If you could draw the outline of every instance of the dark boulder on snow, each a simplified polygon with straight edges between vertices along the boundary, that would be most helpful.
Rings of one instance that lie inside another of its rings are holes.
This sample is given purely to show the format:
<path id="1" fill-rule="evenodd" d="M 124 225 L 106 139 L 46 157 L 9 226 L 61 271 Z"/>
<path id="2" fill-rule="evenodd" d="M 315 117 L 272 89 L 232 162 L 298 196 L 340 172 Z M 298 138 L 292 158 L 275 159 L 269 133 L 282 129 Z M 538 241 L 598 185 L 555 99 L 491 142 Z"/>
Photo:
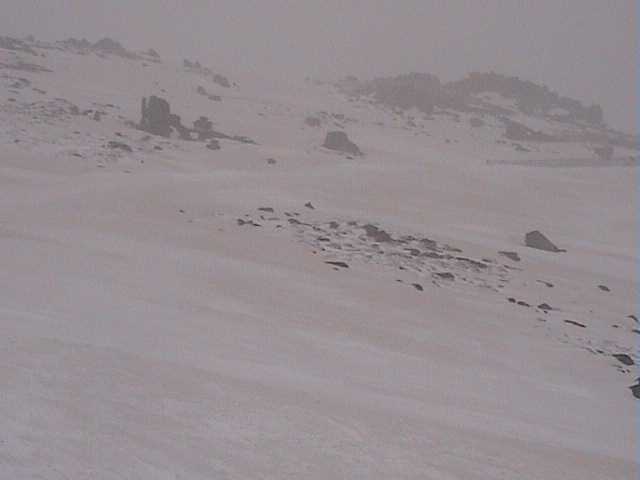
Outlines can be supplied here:
<path id="1" fill-rule="evenodd" d="M 171 127 L 170 123 L 171 111 L 169 102 L 157 96 L 152 96 L 148 99 L 143 97 L 142 101 L 140 129 L 154 135 L 169 137 L 171 132 Z"/>
<path id="2" fill-rule="evenodd" d="M 191 130 L 182 125 L 180 116 L 171 113 L 170 105 L 168 101 L 162 98 L 155 96 L 142 99 L 140 129 L 154 135 L 166 137 L 170 137 L 172 129 L 178 132 L 179 138 L 183 140 L 191 140 Z"/>
<path id="3" fill-rule="evenodd" d="M 332 131 L 327 133 L 323 147 L 332 150 L 352 155 L 362 156 L 362 153 L 358 146 L 350 140 L 345 132 L 341 131 Z"/>
<path id="4" fill-rule="evenodd" d="M 564 252 L 567 250 L 560 249 L 554 244 L 543 234 L 539 231 L 535 230 L 530 232 L 525 235 L 525 245 L 531 248 L 552 252 Z"/>

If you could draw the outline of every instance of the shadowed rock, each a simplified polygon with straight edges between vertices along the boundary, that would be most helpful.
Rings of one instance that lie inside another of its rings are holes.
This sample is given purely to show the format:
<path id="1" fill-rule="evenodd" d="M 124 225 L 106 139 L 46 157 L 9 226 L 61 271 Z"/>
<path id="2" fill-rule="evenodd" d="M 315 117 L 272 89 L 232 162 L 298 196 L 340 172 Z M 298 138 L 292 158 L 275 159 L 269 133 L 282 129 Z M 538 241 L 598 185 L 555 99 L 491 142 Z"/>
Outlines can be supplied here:
<path id="1" fill-rule="evenodd" d="M 567 250 L 560 249 L 554 244 L 543 234 L 538 230 L 527 233 L 525 236 L 525 245 L 531 248 L 552 252 L 564 252 Z"/>
<path id="2" fill-rule="evenodd" d="M 633 396 L 638 399 L 640 399 L 640 379 L 637 379 L 636 381 L 637 383 L 636 384 L 629 387 L 632 392 Z"/>
<path id="3" fill-rule="evenodd" d="M 613 357 L 623 364 L 627 366 L 631 366 L 636 365 L 634 361 L 629 355 L 625 354 L 612 354 Z"/>
<path id="4" fill-rule="evenodd" d="M 171 132 L 170 118 L 171 112 L 169 103 L 165 100 L 156 96 L 142 99 L 140 129 L 152 134 L 165 137 L 169 137 Z"/>
<path id="5" fill-rule="evenodd" d="M 155 96 L 142 99 L 141 112 L 141 121 L 138 127 L 142 130 L 155 135 L 166 137 L 170 136 L 172 128 L 178 132 L 180 139 L 185 140 L 192 140 L 190 129 L 182 125 L 180 116 L 171 113 L 169 102 L 162 98 Z"/>
<path id="6" fill-rule="evenodd" d="M 350 140 L 345 132 L 341 131 L 332 131 L 327 133 L 323 147 L 332 150 L 352 155 L 362 156 L 362 153 L 358 146 Z"/>
<path id="7" fill-rule="evenodd" d="M 509 251 L 499 251 L 498 253 L 508 258 L 513 261 L 518 262 L 521 260 L 518 253 L 517 252 Z"/>

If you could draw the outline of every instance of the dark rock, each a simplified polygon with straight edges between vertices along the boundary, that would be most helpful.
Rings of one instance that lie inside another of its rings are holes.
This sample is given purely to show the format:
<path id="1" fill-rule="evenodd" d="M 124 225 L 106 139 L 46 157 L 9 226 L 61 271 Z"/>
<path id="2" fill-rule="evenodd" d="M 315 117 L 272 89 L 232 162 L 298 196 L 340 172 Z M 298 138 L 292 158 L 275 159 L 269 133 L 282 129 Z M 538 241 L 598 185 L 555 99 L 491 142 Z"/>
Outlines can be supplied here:
<path id="1" fill-rule="evenodd" d="M 367 224 L 362 227 L 365 231 L 367 236 L 377 242 L 392 242 L 393 238 L 385 231 L 371 224 Z"/>
<path id="2" fill-rule="evenodd" d="M 349 268 L 349 266 L 347 263 L 340 261 L 327 261 L 324 263 L 341 268 Z"/>
<path id="3" fill-rule="evenodd" d="M 635 365 L 633 358 L 626 354 L 612 354 L 613 357 L 623 364 L 627 366 L 631 366 Z"/>
<path id="4" fill-rule="evenodd" d="M 193 128 L 197 135 L 199 141 L 205 141 L 213 138 L 213 125 L 211 121 L 205 116 L 201 116 L 198 120 L 194 121 Z"/>
<path id="5" fill-rule="evenodd" d="M 525 245 L 529 247 L 545 251 L 554 252 L 564 252 L 567 250 L 560 249 L 555 245 L 543 234 L 539 231 L 535 230 L 530 232 L 525 235 Z"/>
<path id="6" fill-rule="evenodd" d="M 609 286 L 608 288 L 606 285 L 598 285 L 598 288 L 603 291 L 606 292 L 610 292 Z"/>
<path id="7" fill-rule="evenodd" d="M 214 74 L 212 78 L 213 82 L 225 88 L 230 88 L 231 84 L 229 80 L 224 76 L 219 74 Z"/>
<path id="8" fill-rule="evenodd" d="M 635 315 L 631 314 L 633 315 L 628 315 L 627 318 L 629 318 L 633 320 L 637 323 L 639 323 L 638 319 Z"/>
<path id="9" fill-rule="evenodd" d="M 511 303 L 516 303 L 516 299 L 512 297 L 511 297 L 507 299 L 509 300 L 508 301 Z"/>
<path id="10" fill-rule="evenodd" d="M 632 392 L 633 396 L 638 399 L 640 399 L 640 379 L 637 379 L 636 381 L 637 383 L 636 384 L 629 387 Z"/>
<path id="11" fill-rule="evenodd" d="M 309 209 L 314 210 L 315 208 L 312 204 L 311 202 L 306 202 L 304 206 Z"/>
<path id="12" fill-rule="evenodd" d="M 550 305 L 546 303 L 541 303 L 543 304 L 538 305 L 538 309 L 545 311 L 545 312 L 553 310 L 553 309 Z"/>
<path id="13" fill-rule="evenodd" d="M 525 307 L 530 307 L 530 304 L 526 303 L 528 302 L 523 301 L 519 301 L 518 300 L 517 305 Z"/>
<path id="14" fill-rule="evenodd" d="M 350 140 L 345 132 L 341 131 L 332 131 L 327 133 L 323 147 L 332 150 L 361 157 L 362 153 L 358 146 Z"/>
<path id="15" fill-rule="evenodd" d="M 509 251 L 499 251 L 498 253 L 508 258 L 513 261 L 518 262 L 521 260 L 518 253 L 517 252 Z"/>
<path id="16" fill-rule="evenodd" d="M 579 322 L 578 322 L 571 320 L 564 320 L 565 323 L 580 327 L 581 328 L 586 328 L 586 325 Z"/>
<path id="17" fill-rule="evenodd" d="M 268 158 L 270 159 L 267 159 L 267 164 L 270 165 L 274 165 L 278 162 L 274 159 L 272 158 Z"/>
<path id="18" fill-rule="evenodd" d="M 449 272 L 436 272 L 434 275 L 443 280 L 455 280 L 455 275 Z"/>
<path id="19" fill-rule="evenodd" d="M 545 281 L 539 280 L 536 281 L 539 283 L 541 283 L 545 285 L 545 286 L 549 288 L 553 288 L 554 287 L 553 283 Z"/>
<path id="20" fill-rule="evenodd" d="M 305 125 L 309 126 L 310 127 L 320 127 L 321 125 L 321 121 L 318 117 L 308 116 L 310 117 L 306 117 L 304 121 Z"/>
<path id="21" fill-rule="evenodd" d="M 109 148 L 122 150 L 126 152 L 131 153 L 133 152 L 133 150 L 130 146 L 125 143 L 117 141 L 109 141 L 107 145 Z"/>
<path id="22" fill-rule="evenodd" d="M 417 283 L 412 283 L 412 285 L 415 289 L 419 291 L 423 291 L 424 290 L 423 286 Z"/>
<path id="23" fill-rule="evenodd" d="M 147 101 L 147 97 L 142 99 L 142 117 L 139 125 L 140 129 L 149 133 L 165 137 L 169 137 L 171 132 L 171 120 L 170 122 L 171 112 L 169 102 L 157 96 L 151 96 Z"/>
<path id="24" fill-rule="evenodd" d="M 206 147 L 211 150 L 219 150 L 221 149 L 219 141 L 215 139 L 211 139 L 207 144 Z"/>
<path id="25" fill-rule="evenodd" d="M 258 211 L 269 213 L 274 213 L 274 209 L 270 207 L 260 207 L 259 206 Z"/>

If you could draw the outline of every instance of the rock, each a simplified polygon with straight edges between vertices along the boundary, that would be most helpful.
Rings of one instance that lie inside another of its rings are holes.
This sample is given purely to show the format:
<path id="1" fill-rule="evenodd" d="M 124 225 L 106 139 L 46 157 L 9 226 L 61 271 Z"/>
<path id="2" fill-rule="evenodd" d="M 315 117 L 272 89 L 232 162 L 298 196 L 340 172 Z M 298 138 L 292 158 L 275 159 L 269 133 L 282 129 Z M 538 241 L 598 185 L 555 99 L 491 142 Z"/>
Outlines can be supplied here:
<path id="1" fill-rule="evenodd" d="M 516 303 L 516 299 L 512 297 L 509 297 L 508 299 L 509 303 Z"/>
<path id="2" fill-rule="evenodd" d="M 636 381 L 637 383 L 636 384 L 629 387 L 632 392 L 633 396 L 638 399 L 640 399 L 640 379 L 637 379 Z"/>
<path id="3" fill-rule="evenodd" d="M 274 165 L 278 162 L 274 159 L 272 158 L 268 158 L 270 159 L 267 159 L 267 164 L 270 165 Z"/>
<path id="4" fill-rule="evenodd" d="M 586 325 L 579 322 L 578 322 L 571 320 L 564 320 L 565 323 L 580 327 L 581 328 L 586 328 Z"/>
<path id="5" fill-rule="evenodd" d="M 205 141 L 213 138 L 213 125 L 211 121 L 205 116 L 201 116 L 198 120 L 194 121 L 193 128 L 197 135 L 199 141 Z"/>
<path id="6" fill-rule="evenodd" d="M 211 150 L 219 150 L 221 149 L 220 144 L 217 139 L 212 139 L 207 143 L 206 148 L 207 148 Z"/>
<path id="7" fill-rule="evenodd" d="M 523 301 L 517 301 L 517 305 L 525 307 L 530 307 L 530 303 L 529 305 L 527 302 Z"/>
<path id="8" fill-rule="evenodd" d="M 304 206 L 309 209 L 314 210 L 315 208 L 312 204 L 311 202 L 306 202 Z"/>
<path id="9" fill-rule="evenodd" d="M 324 263 L 341 268 L 349 268 L 349 266 L 347 263 L 340 261 L 327 261 Z"/>
<path id="10" fill-rule="evenodd" d="M 371 224 L 367 224 L 362 227 L 365 231 L 367 236 L 371 238 L 377 242 L 392 242 L 393 238 L 385 231 Z"/>
<path id="11" fill-rule="evenodd" d="M 310 116 L 305 118 L 304 122 L 307 126 L 316 128 L 321 126 L 321 120 L 316 117 Z"/>
<path id="12" fill-rule="evenodd" d="M 449 272 L 436 272 L 435 275 L 441 279 L 446 280 L 454 280 L 455 278 L 454 274 L 453 274 Z"/>
<path id="13" fill-rule="evenodd" d="M 567 250 L 560 249 L 554 244 L 543 234 L 539 231 L 535 230 L 530 232 L 525 235 L 525 245 L 531 248 L 552 252 L 564 252 Z"/>
<path id="14" fill-rule="evenodd" d="M 170 122 L 171 112 L 169 103 L 165 100 L 156 96 L 151 96 L 149 99 L 145 98 L 142 99 L 142 107 L 141 111 L 142 115 L 141 121 L 139 126 L 141 130 L 145 131 L 152 134 L 165 137 L 169 137 L 171 132 L 171 126 Z"/>
<path id="15" fill-rule="evenodd" d="M 631 366 L 636 365 L 634 361 L 629 355 L 625 354 L 612 354 L 612 358 L 613 357 L 623 364 L 627 366 Z"/>
<path id="16" fill-rule="evenodd" d="M 274 209 L 271 207 L 260 207 L 259 206 L 258 211 L 269 213 L 274 213 Z"/>
<path id="17" fill-rule="evenodd" d="M 553 309 L 550 305 L 546 303 L 539 304 L 537 308 L 546 312 L 553 310 Z"/>
<path id="18" fill-rule="evenodd" d="M 598 285 L 598 288 L 603 291 L 606 292 L 610 292 L 609 286 L 608 288 L 606 285 Z"/>
<path id="19" fill-rule="evenodd" d="M 231 86 L 230 82 L 227 78 L 222 75 L 218 74 L 214 74 L 212 78 L 213 82 L 225 88 L 230 88 Z"/>
<path id="20" fill-rule="evenodd" d="M 517 252 L 509 251 L 499 251 L 498 253 L 508 258 L 513 261 L 518 262 L 521 260 L 518 253 Z"/>
<path id="21" fill-rule="evenodd" d="M 628 315 L 627 318 L 629 318 L 636 322 L 637 323 L 639 323 L 638 319 L 635 315 L 631 314 L 632 315 Z"/>
<path id="22" fill-rule="evenodd" d="M 358 146 L 350 140 L 345 132 L 341 131 L 332 131 L 327 133 L 323 147 L 332 150 L 352 155 L 359 156 L 363 155 Z"/>
<path id="23" fill-rule="evenodd" d="M 423 291 L 424 290 L 423 286 L 417 283 L 413 283 L 412 285 L 415 289 L 419 291 Z"/>
<path id="24" fill-rule="evenodd" d="M 133 152 L 133 149 L 128 145 L 122 142 L 116 141 L 109 141 L 107 145 L 109 148 L 122 150 L 126 152 L 131 153 Z"/>

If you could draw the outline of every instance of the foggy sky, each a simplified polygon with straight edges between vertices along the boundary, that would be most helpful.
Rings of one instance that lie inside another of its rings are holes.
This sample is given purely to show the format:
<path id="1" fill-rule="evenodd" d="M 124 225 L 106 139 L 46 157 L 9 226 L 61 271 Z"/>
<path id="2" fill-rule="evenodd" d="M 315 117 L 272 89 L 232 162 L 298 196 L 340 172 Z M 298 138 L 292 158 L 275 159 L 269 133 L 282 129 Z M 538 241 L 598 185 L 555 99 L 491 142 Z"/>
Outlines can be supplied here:
<path id="1" fill-rule="evenodd" d="M 255 71 L 265 75 L 290 76 L 297 79 L 314 76 L 330 79 L 350 74 L 365 78 L 383 74 L 395 74 L 413 71 L 435 73 L 445 80 L 455 79 L 472 70 L 491 70 L 545 83 L 561 94 L 575 97 L 587 103 L 600 103 L 610 124 L 628 131 L 636 130 L 638 43 L 636 28 L 636 1 L 630 0 L 233 0 L 0 0 L 0 35 L 33 35 L 46 41 L 71 37 L 85 37 L 93 41 L 105 36 L 113 37 L 132 49 L 155 48 L 165 57 L 195 58 L 224 73 Z"/>

